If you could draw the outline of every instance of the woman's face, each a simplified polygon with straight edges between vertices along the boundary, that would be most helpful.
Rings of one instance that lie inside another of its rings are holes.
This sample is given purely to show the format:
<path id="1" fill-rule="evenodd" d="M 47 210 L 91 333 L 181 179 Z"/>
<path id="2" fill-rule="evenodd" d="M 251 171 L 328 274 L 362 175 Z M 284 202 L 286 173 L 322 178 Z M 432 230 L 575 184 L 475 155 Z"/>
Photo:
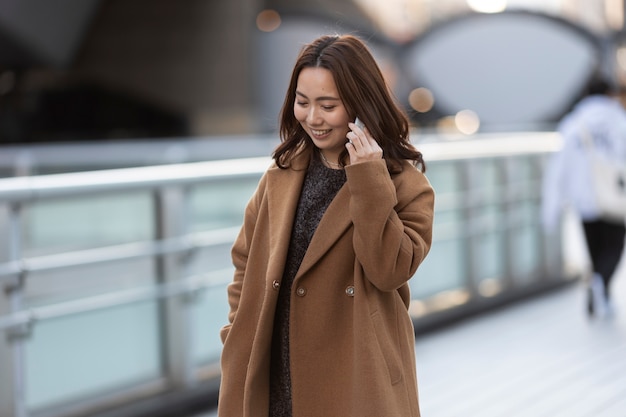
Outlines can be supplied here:
<path id="1" fill-rule="evenodd" d="M 302 69 L 297 80 L 296 95 L 294 105 L 294 115 L 316 146 L 322 150 L 326 158 L 332 157 L 336 161 L 340 153 L 345 149 L 346 135 L 349 130 L 348 123 L 350 122 L 348 114 L 339 96 L 332 73 L 327 69 L 315 67 L 310 67 Z"/>

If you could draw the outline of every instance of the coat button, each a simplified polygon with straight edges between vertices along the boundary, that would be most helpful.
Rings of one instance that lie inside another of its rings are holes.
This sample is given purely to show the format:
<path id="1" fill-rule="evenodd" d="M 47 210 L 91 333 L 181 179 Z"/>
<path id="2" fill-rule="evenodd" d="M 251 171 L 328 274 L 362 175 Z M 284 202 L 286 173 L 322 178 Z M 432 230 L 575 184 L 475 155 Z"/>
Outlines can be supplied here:
<path id="1" fill-rule="evenodd" d="M 348 296 L 353 297 L 355 291 L 354 286 L 348 286 L 345 291 Z"/>
<path id="2" fill-rule="evenodd" d="M 306 288 L 302 287 L 298 287 L 300 288 L 297 288 L 296 293 L 297 295 L 302 297 L 305 296 L 307 291 Z"/>
<path id="3" fill-rule="evenodd" d="M 276 280 L 275 279 L 272 283 L 272 285 L 273 289 L 278 290 L 280 286 L 280 282 Z"/>

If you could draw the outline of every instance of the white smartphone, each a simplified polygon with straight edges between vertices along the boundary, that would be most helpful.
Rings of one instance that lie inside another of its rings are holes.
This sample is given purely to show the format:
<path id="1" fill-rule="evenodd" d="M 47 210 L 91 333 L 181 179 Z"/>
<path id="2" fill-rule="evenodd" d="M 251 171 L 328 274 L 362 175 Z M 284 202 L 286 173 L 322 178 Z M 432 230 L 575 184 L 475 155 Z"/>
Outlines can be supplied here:
<path id="1" fill-rule="evenodd" d="M 357 117 L 354 122 L 354 124 L 358 126 L 360 129 L 364 129 L 365 126 L 361 120 Z"/>

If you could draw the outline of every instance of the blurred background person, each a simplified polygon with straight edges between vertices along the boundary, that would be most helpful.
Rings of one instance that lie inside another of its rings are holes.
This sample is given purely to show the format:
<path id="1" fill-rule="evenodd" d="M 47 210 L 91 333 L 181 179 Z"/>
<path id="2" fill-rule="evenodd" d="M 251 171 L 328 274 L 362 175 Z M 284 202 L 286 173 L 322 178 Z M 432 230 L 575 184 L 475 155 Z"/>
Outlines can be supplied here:
<path id="1" fill-rule="evenodd" d="M 626 164 L 626 112 L 610 85 L 601 76 L 590 81 L 586 94 L 563 119 L 558 126 L 558 130 L 563 140 L 563 146 L 560 152 L 553 154 L 548 163 L 545 173 L 543 187 L 542 221 L 548 230 L 554 230 L 565 208 L 569 206 L 580 217 L 590 260 L 591 275 L 586 279 L 588 284 L 586 305 L 587 311 L 591 316 L 604 316 L 612 314 L 613 310 L 610 294 L 610 283 L 623 254 L 625 233 L 624 220 L 609 218 L 600 212 L 594 191 L 593 172 L 590 165 L 590 145 L 606 160 L 616 160 Z M 586 144 L 587 139 L 593 143 Z"/>

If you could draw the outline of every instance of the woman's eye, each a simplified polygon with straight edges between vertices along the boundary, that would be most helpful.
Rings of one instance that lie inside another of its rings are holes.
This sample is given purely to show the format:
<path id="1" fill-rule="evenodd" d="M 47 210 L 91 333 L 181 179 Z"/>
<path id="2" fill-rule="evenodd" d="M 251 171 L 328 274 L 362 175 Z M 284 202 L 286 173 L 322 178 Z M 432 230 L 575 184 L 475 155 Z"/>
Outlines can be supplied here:
<path id="1" fill-rule="evenodd" d="M 296 101 L 296 104 L 300 106 L 304 106 L 308 104 L 305 102 L 300 101 Z"/>
<path id="2" fill-rule="evenodd" d="M 322 106 L 323 109 L 329 111 L 333 110 L 336 106 L 332 105 L 328 106 Z"/>

